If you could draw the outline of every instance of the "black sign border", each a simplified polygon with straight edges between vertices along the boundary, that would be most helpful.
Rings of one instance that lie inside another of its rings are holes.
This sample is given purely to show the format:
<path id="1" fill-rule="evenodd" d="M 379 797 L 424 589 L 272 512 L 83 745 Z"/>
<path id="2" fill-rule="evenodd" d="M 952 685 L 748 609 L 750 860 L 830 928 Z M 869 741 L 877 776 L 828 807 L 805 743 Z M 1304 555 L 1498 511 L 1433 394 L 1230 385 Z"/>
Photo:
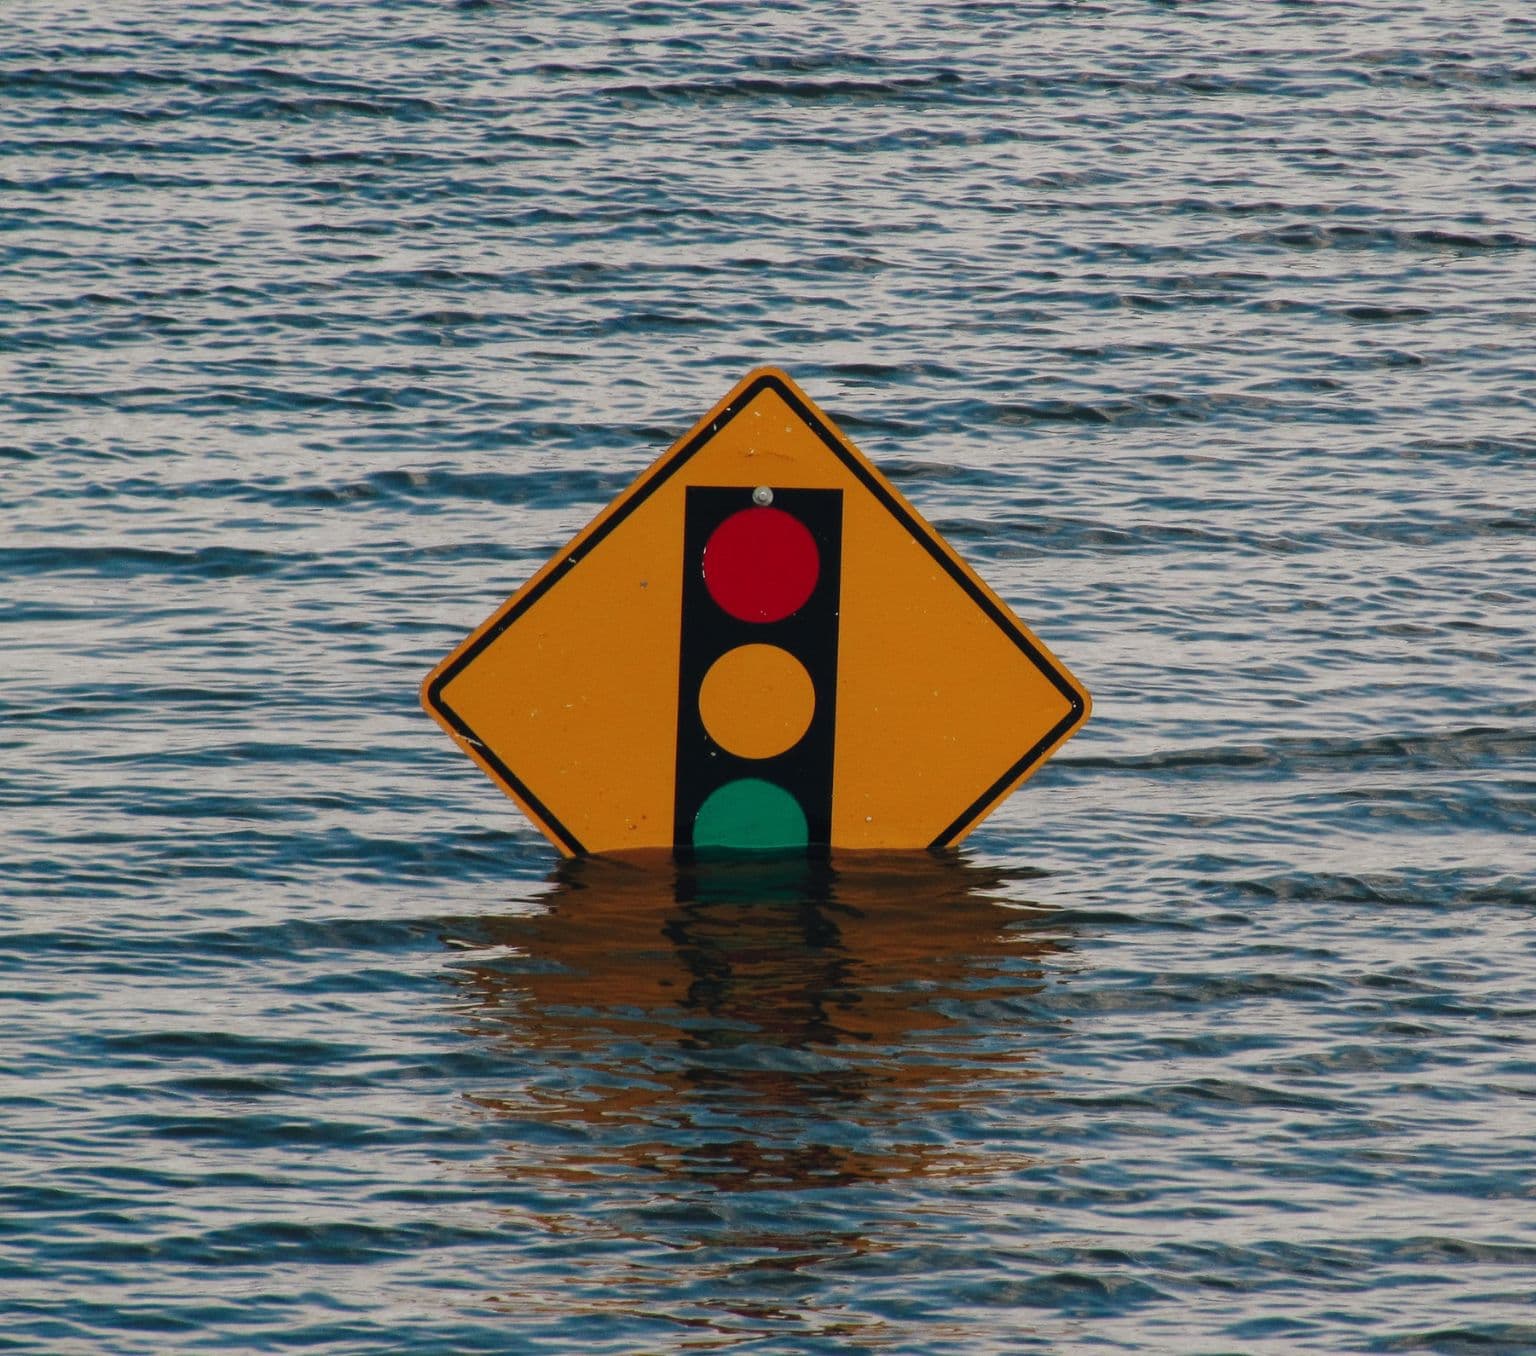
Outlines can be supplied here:
<path id="1" fill-rule="evenodd" d="M 694 435 L 665 457 L 582 536 L 577 538 L 534 584 L 511 599 L 504 612 L 427 685 L 425 700 L 574 855 L 588 855 L 588 850 L 539 798 L 475 733 L 443 697 L 443 689 L 523 614 L 566 577 L 570 570 L 664 485 L 766 389 L 774 391 L 868 491 L 889 511 L 963 591 L 1018 647 L 1069 703 L 1069 711 L 926 845 L 931 850 L 947 847 L 1082 719 L 1086 709 L 1084 699 L 1010 615 L 1000 608 L 944 548 L 936 531 L 914 515 L 778 373 L 765 371 L 747 384 Z"/>

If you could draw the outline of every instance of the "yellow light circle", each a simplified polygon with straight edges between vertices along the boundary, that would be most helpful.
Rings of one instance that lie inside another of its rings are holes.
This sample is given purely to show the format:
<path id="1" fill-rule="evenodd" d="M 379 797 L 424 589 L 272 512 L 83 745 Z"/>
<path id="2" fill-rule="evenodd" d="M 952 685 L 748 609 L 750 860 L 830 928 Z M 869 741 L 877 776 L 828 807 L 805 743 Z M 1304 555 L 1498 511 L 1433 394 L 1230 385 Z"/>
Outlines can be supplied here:
<path id="1" fill-rule="evenodd" d="M 783 648 L 761 643 L 739 646 L 721 655 L 707 672 L 699 691 L 699 711 L 707 733 L 725 750 L 743 758 L 761 759 L 781 754 L 799 741 L 810 724 L 815 708 L 814 684 L 803 665 Z"/>

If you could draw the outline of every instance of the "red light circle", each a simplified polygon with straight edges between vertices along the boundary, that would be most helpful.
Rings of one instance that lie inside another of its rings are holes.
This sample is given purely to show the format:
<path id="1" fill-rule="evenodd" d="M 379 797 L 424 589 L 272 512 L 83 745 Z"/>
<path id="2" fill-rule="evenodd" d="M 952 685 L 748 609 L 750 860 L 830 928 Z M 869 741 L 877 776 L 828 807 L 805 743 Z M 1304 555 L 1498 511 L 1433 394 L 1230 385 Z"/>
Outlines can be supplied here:
<path id="1" fill-rule="evenodd" d="M 810 597 L 819 576 L 819 552 L 811 533 L 801 521 L 779 508 L 755 507 L 737 511 L 718 525 L 706 543 L 703 558 L 703 577 L 710 596 L 723 611 L 740 620 L 763 623 L 777 622 L 797 611 Z"/>

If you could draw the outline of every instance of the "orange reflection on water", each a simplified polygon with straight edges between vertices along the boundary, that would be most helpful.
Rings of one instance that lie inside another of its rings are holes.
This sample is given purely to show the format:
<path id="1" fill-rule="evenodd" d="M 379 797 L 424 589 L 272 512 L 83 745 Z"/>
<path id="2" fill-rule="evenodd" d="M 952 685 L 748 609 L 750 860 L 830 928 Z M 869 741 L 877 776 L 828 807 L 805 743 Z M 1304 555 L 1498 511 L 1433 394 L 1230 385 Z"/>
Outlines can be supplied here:
<path id="1" fill-rule="evenodd" d="M 1030 1061 L 1027 1006 L 1042 982 L 1041 962 L 1067 945 L 1047 912 L 1016 898 L 1031 874 L 972 865 L 953 857 L 905 854 L 818 862 L 741 859 L 696 863 L 599 859 L 563 862 L 539 911 L 478 920 L 477 936 L 454 970 L 474 1034 L 509 1059 L 509 1085 L 471 1100 L 509 1123 L 508 1173 L 554 1183 L 637 1172 L 653 1181 L 691 1182 L 729 1191 L 825 1187 L 941 1173 L 996 1172 L 1007 1166 L 994 1148 L 979 1160 L 966 1117 L 1012 1100 L 1039 1071 Z"/>

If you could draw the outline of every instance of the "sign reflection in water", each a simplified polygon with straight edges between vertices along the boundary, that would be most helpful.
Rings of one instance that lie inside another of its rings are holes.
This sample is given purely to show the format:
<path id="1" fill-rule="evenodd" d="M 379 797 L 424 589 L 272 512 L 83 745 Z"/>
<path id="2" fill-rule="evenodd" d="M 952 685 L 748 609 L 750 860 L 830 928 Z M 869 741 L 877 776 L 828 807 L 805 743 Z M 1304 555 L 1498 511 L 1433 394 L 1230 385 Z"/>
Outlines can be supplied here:
<path id="1" fill-rule="evenodd" d="M 1044 982 L 1043 966 L 1068 945 L 1049 912 L 1018 899 L 1033 873 L 914 854 L 835 862 L 740 860 L 643 866 L 597 858 L 564 862 L 539 912 L 478 919 L 456 974 L 472 1027 L 507 1063 L 505 1088 L 472 1100 L 507 1123 L 506 1171 L 526 1182 L 569 1183 L 602 1176 L 606 1192 L 667 1182 L 730 1191 L 815 1188 L 1007 1167 L 995 1152 L 975 1160 L 989 1118 L 1015 1107 L 1041 1072 L 1031 1052 L 1032 997 Z"/>

